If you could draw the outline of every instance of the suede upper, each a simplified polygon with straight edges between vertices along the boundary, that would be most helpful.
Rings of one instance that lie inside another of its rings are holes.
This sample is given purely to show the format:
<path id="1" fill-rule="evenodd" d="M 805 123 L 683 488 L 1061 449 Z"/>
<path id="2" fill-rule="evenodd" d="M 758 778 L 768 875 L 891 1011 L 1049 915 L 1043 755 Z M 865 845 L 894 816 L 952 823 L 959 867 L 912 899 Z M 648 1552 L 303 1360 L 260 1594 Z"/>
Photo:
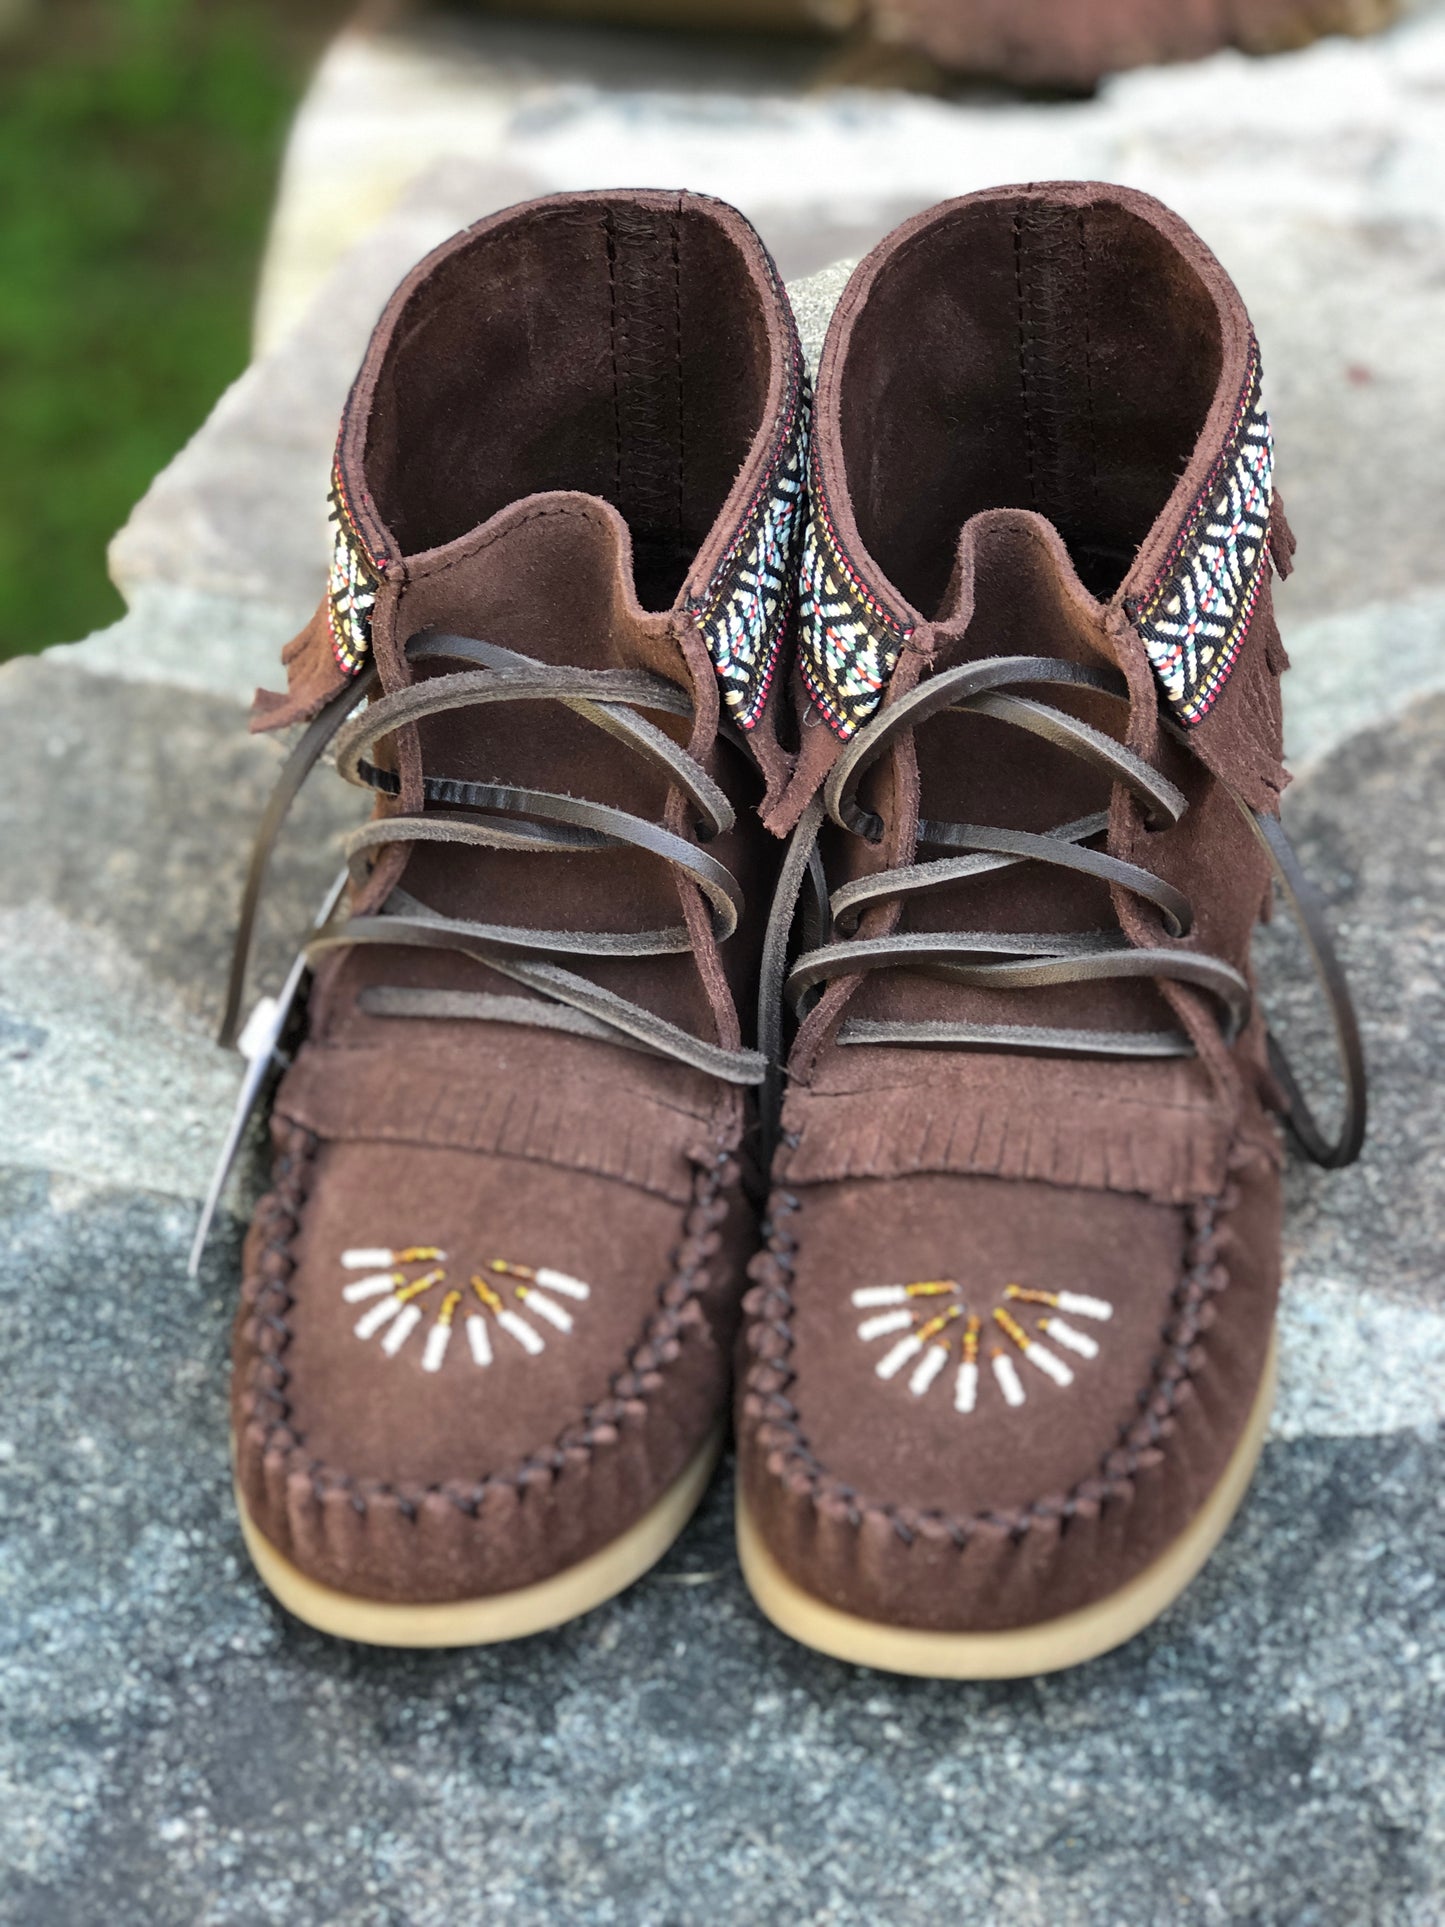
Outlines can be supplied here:
<path id="1" fill-rule="evenodd" d="M 786 777 L 773 668 L 788 628 L 807 398 L 795 329 L 767 252 L 733 210 L 688 194 L 559 196 L 496 216 L 448 242 L 407 277 L 381 319 L 342 420 L 333 492 L 336 550 L 327 597 L 287 654 L 288 695 L 257 698 L 258 728 L 344 710 L 355 677 L 394 724 L 347 761 L 363 720 L 340 731 L 337 760 L 378 791 L 377 822 L 352 848 L 351 921 L 318 963 L 298 1052 L 273 1101 L 276 1180 L 252 1227 L 236 1346 L 234 1417 L 240 1486 L 257 1527 L 311 1578 L 376 1600 L 441 1601 L 503 1592 L 561 1571 L 637 1521 L 718 1429 L 752 1219 L 741 1190 L 756 964 L 776 860 L 755 808 Z M 704 849 L 679 773 L 723 826 Z M 704 1068 L 669 1055 L 669 1040 L 692 1038 Z"/>
<path id="2" fill-rule="evenodd" d="M 865 1617 L 940 1630 L 981 1631 L 1039 1623 L 1109 1594 L 1179 1535 L 1223 1472 L 1259 1390 L 1279 1277 L 1279 1151 L 1261 1017 L 1252 1010 L 1234 1041 L 1214 981 L 1248 1004 L 1250 929 L 1268 905 L 1270 871 L 1246 810 L 1274 811 L 1284 779 L 1269 555 L 1288 566 L 1288 534 L 1272 497 L 1254 339 L 1236 291 L 1194 235 L 1146 195 L 1068 182 L 988 191 L 917 216 L 860 265 L 839 303 L 820 365 L 800 637 L 801 752 L 795 781 L 770 818 L 785 829 L 826 792 L 820 847 L 834 904 L 831 942 L 858 939 L 865 968 L 832 970 L 801 1000 L 766 1251 L 755 1265 L 739 1426 L 748 1508 L 784 1570 L 807 1591 Z M 996 689 L 898 733 L 862 776 L 852 830 L 831 770 L 931 680 L 1006 659 Z M 1027 860 L 1031 844 L 1072 826 L 1075 866 Z M 1167 785 L 1172 823 L 1139 800 L 1146 779 Z M 1158 955 L 1161 967 L 1129 975 L 1128 950 Z M 861 913 L 843 918 L 838 891 L 860 892 Z"/>

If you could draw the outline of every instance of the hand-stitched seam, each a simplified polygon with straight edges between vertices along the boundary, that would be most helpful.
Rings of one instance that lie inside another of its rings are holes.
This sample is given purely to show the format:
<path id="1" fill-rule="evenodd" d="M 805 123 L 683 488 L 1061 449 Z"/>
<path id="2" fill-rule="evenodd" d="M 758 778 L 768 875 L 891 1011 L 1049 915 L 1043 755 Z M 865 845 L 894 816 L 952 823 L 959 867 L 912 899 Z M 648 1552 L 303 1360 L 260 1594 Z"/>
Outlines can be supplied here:
<path id="1" fill-rule="evenodd" d="M 671 260 L 673 283 L 673 314 L 677 420 L 676 502 L 675 512 L 678 549 L 682 550 L 686 541 L 685 489 L 686 440 L 680 249 L 680 222 L 675 212 L 671 224 Z"/>
<path id="2" fill-rule="evenodd" d="M 1076 209 L 1082 284 L 1082 312 L 1087 433 L 1086 442 L 1089 461 L 1089 498 L 1091 509 L 1097 508 L 1099 474 L 1098 465 L 1098 440 L 1094 391 L 1091 316 L 1090 259 L 1084 207 Z"/>
<path id="3" fill-rule="evenodd" d="M 1164 1428 L 1205 1363 L 1206 1329 L 1202 1308 L 1229 1287 L 1229 1272 L 1218 1260 L 1221 1221 L 1239 1204 L 1239 1186 L 1228 1179 L 1220 1196 L 1190 1205 L 1190 1238 L 1184 1270 L 1171 1295 L 1171 1314 L 1151 1379 L 1140 1395 L 1140 1416 L 1125 1428 L 1096 1471 L 1062 1494 L 1045 1497 L 1017 1509 L 958 1516 L 865 1500 L 830 1476 L 812 1450 L 786 1392 L 796 1376 L 790 1366 L 793 1258 L 798 1246 L 785 1221 L 797 1217 L 803 1203 L 795 1192 L 777 1187 L 764 1231 L 768 1249 L 750 1270 L 757 1283 L 745 1300 L 749 1348 L 754 1354 L 745 1382 L 749 1415 L 757 1420 L 757 1443 L 768 1453 L 781 1449 L 786 1468 L 802 1474 L 815 1509 L 821 1497 L 847 1491 L 850 1523 L 857 1529 L 867 1515 L 885 1519 L 905 1544 L 913 1542 L 919 1521 L 931 1517 L 944 1525 L 960 1551 L 980 1526 L 1004 1527 L 1019 1544 L 1037 1524 L 1073 1518 L 1081 1503 L 1102 1503 L 1129 1490 L 1145 1453 L 1165 1453 L 1170 1436 Z M 1236 1172 L 1253 1159 L 1253 1149 L 1236 1133 L 1226 1164 Z M 798 1133 L 784 1132 L 778 1159 L 782 1175 L 801 1141 Z"/>
<path id="4" fill-rule="evenodd" d="M 1036 511 L 1038 507 L 1038 493 L 1035 463 L 1035 443 L 1028 374 L 1028 358 L 1031 344 L 1029 335 L 1023 271 L 1023 233 L 1022 210 L 1017 210 L 1012 223 L 1014 255 L 1017 317 L 1017 355 L 1030 504 Z"/>
<path id="5" fill-rule="evenodd" d="M 286 1316 L 295 1300 L 286 1285 L 296 1268 L 293 1246 L 321 1139 L 304 1126 L 292 1125 L 273 1169 L 273 1189 L 257 1208 L 258 1221 L 271 1214 L 276 1222 L 256 1262 L 260 1276 L 243 1287 L 243 1301 L 257 1325 L 247 1387 L 254 1402 L 267 1402 L 275 1408 L 270 1420 L 262 1419 L 261 1461 L 279 1446 L 293 1469 L 305 1470 L 318 1497 L 325 1491 L 350 1491 L 354 1508 L 363 1515 L 372 1501 L 393 1500 L 404 1517 L 415 1521 L 421 1501 L 439 1491 L 468 1516 L 474 1516 L 487 1490 L 511 1484 L 521 1494 L 539 1473 L 559 1472 L 579 1450 L 587 1459 L 626 1416 L 628 1406 L 657 1397 L 663 1386 L 662 1369 L 674 1362 L 690 1330 L 682 1313 L 708 1290 L 714 1239 L 736 1200 L 721 1194 L 738 1189 L 740 1170 L 735 1151 L 715 1136 L 713 1161 L 696 1169 L 693 1198 L 669 1275 L 657 1288 L 657 1304 L 622 1367 L 609 1381 L 610 1394 L 569 1421 L 553 1443 L 506 1472 L 488 1475 L 463 1493 L 450 1486 L 402 1487 L 374 1480 L 361 1481 L 304 1453 L 305 1438 L 291 1424 L 292 1408 L 284 1393 L 290 1378 L 281 1357 L 293 1337 Z"/>
<path id="6" fill-rule="evenodd" d="M 616 279 L 617 245 L 614 219 L 610 211 L 604 218 L 603 227 L 608 273 L 609 301 L 609 336 L 614 420 L 615 452 L 613 501 L 621 507 L 623 438 L 621 390 L 617 348 L 618 326 L 618 308 Z"/>

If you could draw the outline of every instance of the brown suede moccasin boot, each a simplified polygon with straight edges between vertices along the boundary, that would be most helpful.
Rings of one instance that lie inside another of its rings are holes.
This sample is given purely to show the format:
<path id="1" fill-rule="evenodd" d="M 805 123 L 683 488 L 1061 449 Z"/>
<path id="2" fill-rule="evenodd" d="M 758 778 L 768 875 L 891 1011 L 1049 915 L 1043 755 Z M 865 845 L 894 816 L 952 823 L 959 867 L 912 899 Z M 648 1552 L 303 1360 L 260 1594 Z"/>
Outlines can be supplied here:
<path id="1" fill-rule="evenodd" d="M 743 1132 L 765 1065 L 750 1036 L 758 956 L 778 861 L 755 807 L 786 779 L 773 672 L 792 609 L 809 401 L 795 327 L 772 263 L 748 224 L 728 207 L 687 194 L 621 193 L 550 198 L 483 221 L 437 249 L 400 287 L 379 323 L 343 419 L 333 479 L 334 560 L 328 596 L 286 654 L 289 694 L 258 697 L 256 727 L 306 722 L 263 829 L 243 917 L 241 975 L 264 860 L 291 794 L 329 743 L 341 775 L 376 792 L 376 816 L 348 842 L 349 915 L 318 930 L 306 949 L 315 976 L 272 1113 L 275 1177 L 250 1230 L 235 1347 L 233 1419 L 239 1505 L 249 1547 L 271 1591 L 310 1624 L 357 1639 L 401 1645 L 476 1643 L 527 1633 L 587 1610 L 659 1558 L 698 1500 L 720 1441 L 745 1263 L 757 1240 L 741 1187 Z M 251 1050 L 258 1083 L 285 1018 L 273 1008 Z"/>
<path id="2" fill-rule="evenodd" d="M 1012 1675 L 1067 1666 L 1121 1641 L 1159 1613 L 1197 1571 L 1243 1495 L 1268 1418 L 1280 1249 L 1279 1111 L 1324 1163 L 1353 1157 L 1363 1128 L 1362 1071 L 1346 993 L 1308 900 L 1304 904 L 1347 1064 L 1348 1118 L 1339 1142 L 1326 1144 L 1268 1039 L 1252 995 L 1249 940 L 1279 874 L 1292 900 L 1304 889 L 1280 833 L 1282 652 L 1271 609 L 1270 558 L 1283 570 L 1293 544 L 1275 499 L 1256 343 L 1237 293 L 1198 238 L 1152 199 L 1120 188 L 1079 183 L 999 189 L 947 204 L 904 225 L 856 270 L 834 317 L 820 367 L 800 612 L 803 750 L 774 827 L 799 817 L 774 930 L 810 878 L 816 931 L 787 980 L 798 1011 L 766 1252 L 754 1263 L 740 1419 L 741 1547 L 749 1582 L 767 1614 L 805 1643 L 862 1663 L 930 1675 Z"/>

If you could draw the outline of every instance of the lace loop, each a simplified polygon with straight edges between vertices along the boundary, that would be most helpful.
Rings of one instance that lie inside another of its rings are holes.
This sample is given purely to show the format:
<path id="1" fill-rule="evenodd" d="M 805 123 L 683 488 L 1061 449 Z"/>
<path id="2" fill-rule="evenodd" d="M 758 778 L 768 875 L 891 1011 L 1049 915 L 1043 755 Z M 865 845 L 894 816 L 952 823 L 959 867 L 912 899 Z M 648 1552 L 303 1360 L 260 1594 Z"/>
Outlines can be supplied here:
<path id="1" fill-rule="evenodd" d="M 897 736 L 947 709 L 958 707 L 1013 723 L 1073 751 L 1134 792 L 1146 808 L 1170 822 L 1177 822 L 1188 805 L 1180 792 L 1145 761 L 1109 737 L 1063 711 L 1004 692 L 1006 685 L 1045 685 L 1086 689 L 1127 707 L 1128 693 L 1122 675 L 1046 657 L 994 657 L 943 671 L 924 680 L 893 703 L 879 710 L 849 743 L 830 774 L 824 793 L 827 812 L 838 825 L 875 842 L 882 829 L 876 818 L 856 805 L 856 791 L 861 778 Z"/>
<path id="2" fill-rule="evenodd" d="M 1127 706 L 1127 687 L 1117 673 L 1040 657 L 993 657 L 930 676 L 876 714 L 849 743 L 793 836 L 769 933 L 788 930 L 806 879 L 823 891 L 830 936 L 813 936 L 785 976 L 783 995 L 800 1014 L 824 985 L 880 969 L 913 969 L 976 989 L 1007 990 L 1130 980 L 1170 980 L 1205 991 L 1219 1007 L 1223 1039 L 1232 1045 L 1249 1020 L 1252 1000 L 1248 982 L 1228 961 L 1190 949 L 1131 944 L 1122 933 L 897 932 L 863 939 L 855 935 L 865 911 L 1032 861 L 1091 876 L 1155 906 L 1167 935 L 1183 944 L 1194 923 L 1185 893 L 1142 867 L 1088 846 L 1108 830 L 1108 812 L 1097 812 L 1041 833 L 923 819 L 914 834 L 917 845 L 961 851 L 851 880 L 828 895 L 820 880 L 818 839 L 825 813 L 840 828 L 874 843 L 881 839 L 884 824 L 856 801 L 859 782 L 897 736 L 954 707 L 1018 726 L 1070 752 L 1130 792 L 1155 823 L 1176 824 L 1188 808 L 1184 795 L 1143 758 L 1067 712 L 1013 692 L 1019 684 L 1085 689 Z M 1319 908 L 1278 822 L 1235 799 L 1262 843 L 1304 935 L 1331 1012 L 1345 1087 L 1344 1120 L 1334 1139 L 1323 1133 L 1274 1037 L 1267 1038 L 1271 1065 L 1285 1100 L 1287 1122 L 1308 1156 L 1332 1169 L 1357 1157 L 1365 1130 L 1365 1073 L 1357 1020 Z M 836 1032 L 839 1045 L 981 1046 L 1009 1050 L 1137 1057 L 1191 1056 L 1193 1043 L 1181 1029 L 1125 1031 L 1026 1024 L 846 1019 Z M 765 973 L 764 1015 L 781 1037 L 781 998 L 770 997 Z"/>
<path id="3" fill-rule="evenodd" d="M 677 686 L 647 672 L 585 670 L 541 663 L 478 639 L 426 631 L 406 646 L 411 664 L 451 659 L 475 662 L 478 668 L 432 675 L 378 698 L 373 665 L 316 716 L 284 765 L 258 832 L 245 888 L 222 1029 L 222 1043 L 233 1042 L 252 950 L 255 916 L 269 855 L 291 802 L 329 744 L 334 743 L 338 772 L 349 782 L 396 795 L 400 780 L 369 758 L 377 743 L 401 729 L 453 710 L 511 701 L 558 701 L 623 743 L 688 799 L 698 814 L 698 836 L 711 837 L 731 827 L 736 816 L 724 791 L 690 754 L 634 709 L 690 717 L 692 702 Z M 741 1085 L 762 1083 L 767 1065 L 762 1053 L 714 1045 L 552 961 L 558 956 L 632 958 L 685 953 L 693 947 L 686 924 L 636 933 L 530 929 L 440 917 L 397 888 L 380 913 L 331 924 L 311 937 L 304 954 L 309 959 L 353 945 L 387 945 L 453 950 L 575 1013 L 562 1027 L 610 1036 Z M 628 847 L 659 858 L 708 901 L 715 940 L 724 942 L 736 929 L 745 903 L 741 887 L 726 866 L 678 833 L 623 809 L 546 791 L 432 775 L 423 779 L 425 801 L 487 813 L 476 818 L 409 813 L 376 819 L 351 833 L 345 844 L 352 882 L 364 880 L 370 851 L 400 843 L 428 842 L 561 853 Z M 466 1008 L 499 1021 L 527 1022 L 527 999 L 475 996 Z M 397 989 L 386 998 L 388 1013 L 437 1014 L 436 994 Z"/>

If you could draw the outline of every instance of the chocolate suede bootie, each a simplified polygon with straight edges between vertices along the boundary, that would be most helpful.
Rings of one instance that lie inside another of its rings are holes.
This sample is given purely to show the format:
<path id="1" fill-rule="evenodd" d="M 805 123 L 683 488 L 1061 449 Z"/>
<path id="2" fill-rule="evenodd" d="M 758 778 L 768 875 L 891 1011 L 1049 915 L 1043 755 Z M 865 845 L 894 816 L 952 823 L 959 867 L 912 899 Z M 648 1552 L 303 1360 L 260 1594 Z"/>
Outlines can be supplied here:
<path id="1" fill-rule="evenodd" d="M 814 932 L 787 979 L 801 1021 L 792 1050 L 767 1249 L 754 1265 L 740 1414 L 740 1543 L 748 1578 L 765 1611 L 802 1641 L 852 1660 L 925 1675 L 1002 1676 L 1070 1665 L 1127 1638 L 1179 1593 L 1224 1530 L 1258 1457 L 1270 1403 L 1280 1246 L 1280 1111 L 1321 1162 L 1346 1162 L 1363 1131 L 1361 1068 L 1349 1001 L 1279 829 L 1282 651 L 1271 608 L 1270 563 L 1287 568 L 1292 542 L 1275 498 L 1256 343 L 1237 293 L 1197 237 L 1152 199 L 1116 187 L 1069 183 L 996 190 L 942 206 L 900 228 L 856 270 L 835 313 L 820 366 L 800 611 L 803 730 L 798 773 L 772 823 L 799 821 L 774 932 L 809 879 Z M 1346 1060 L 1349 1112 L 1339 1141 L 1327 1143 L 1270 1043 L 1252 991 L 1249 938 L 1277 875 L 1304 906 Z"/>
<path id="2" fill-rule="evenodd" d="M 384 312 L 345 410 L 333 477 L 334 557 L 328 595 L 288 652 L 289 694 L 258 697 L 256 728 L 306 722 L 262 831 L 243 918 L 232 1025 L 261 869 L 290 795 L 328 744 L 341 776 L 375 793 L 375 816 L 348 840 L 348 911 L 320 921 L 287 992 L 314 971 L 272 1107 L 275 1175 L 248 1237 L 232 1396 L 237 1488 L 247 1541 L 266 1584 L 305 1621 L 357 1639 L 400 1645 L 476 1643 L 528 1633 L 586 1610 L 634 1578 L 666 1550 L 701 1494 L 722 1432 L 744 1266 L 757 1240 L 740 1184 L 744 1130 L 765 1065 L 751 1038 L 757 960 L 777 859 L 755 807 L 785 776 L 772 674 L 791 606 L 808 401 L 796 330 L 770 258 L 734 211 L 693 195 L 635 193 L 550 198 L 491 218 L 448 241 L 409 275 Z M 273 1007 L 251 1049 L 258 1083 L 287 1019 Z"/>

